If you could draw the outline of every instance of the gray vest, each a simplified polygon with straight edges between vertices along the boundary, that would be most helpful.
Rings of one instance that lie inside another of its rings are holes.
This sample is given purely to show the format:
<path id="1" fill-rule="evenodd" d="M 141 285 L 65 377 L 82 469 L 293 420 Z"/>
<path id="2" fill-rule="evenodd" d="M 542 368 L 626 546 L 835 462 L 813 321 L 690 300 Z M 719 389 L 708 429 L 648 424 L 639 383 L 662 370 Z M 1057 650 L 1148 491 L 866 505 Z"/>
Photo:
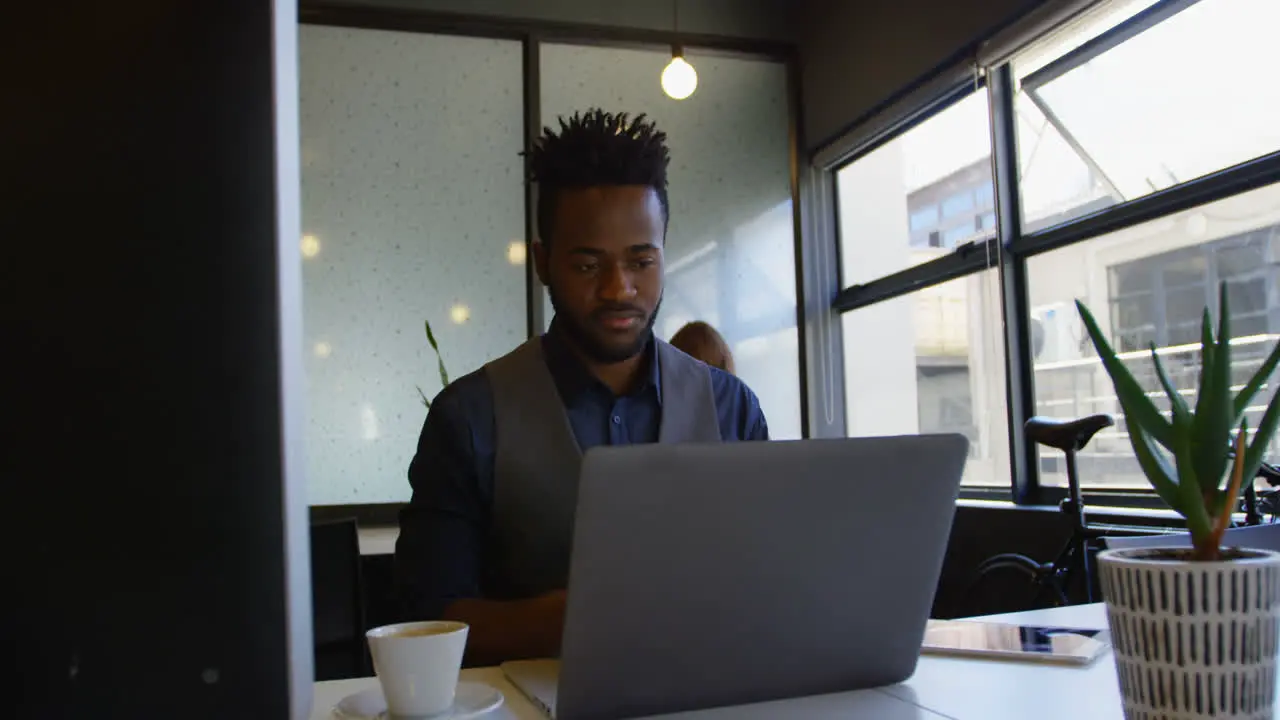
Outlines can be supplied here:
<path id="1" fill-rule="evenodd" d="M 542 352 L 541 338 L 533 338 L 508 354 L 484 366 L 494 398 L 496 440 L 493 501 L 485 553 L 483 591 L 488 598 L 505 599 L 530 597 L 566 587 L 582 454 Z M 659 443 L 718 442 L 721 438 L 709 368 L 655 337 L 662 403 Z"/>

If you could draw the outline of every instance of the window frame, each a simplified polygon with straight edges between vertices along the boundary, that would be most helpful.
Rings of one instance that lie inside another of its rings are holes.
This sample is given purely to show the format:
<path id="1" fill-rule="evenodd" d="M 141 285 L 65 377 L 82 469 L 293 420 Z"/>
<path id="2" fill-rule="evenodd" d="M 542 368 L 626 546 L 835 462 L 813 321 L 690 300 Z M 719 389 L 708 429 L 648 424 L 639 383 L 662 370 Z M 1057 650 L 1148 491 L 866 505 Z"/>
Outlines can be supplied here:
<path id="1" fill-rule="evenodd" d="M 962 499 L 1011 500 L 1018 505 L 1049 505 L 1065 498 L 1066 489 L 1041 486 L 1039 452 L 1019 431 L 1035 411 L 1035 391 L 1028 294 L 1027 259 L 1266 186 L 1280 184 L 1280 150 L 1129 200 L 1032 230 L 1024 230 L 1021 209 L 1014 99 L 1019 86 L 1008 58 L 985 78 L 952 86 L 906 110 L 898 109 L 901 118 L 836 160 L 817 167 L 835 183 L 835 173 L 984 87 L 988 89 L 997 231 L 995 237 L 964 243 L 939 258 L 862 283 L 841 286 L 830 306 L 837 316 L 988 269 L 996 269 L 1001 292 L 1011 475 L 1008 488 L 965 486 L 961 491 Z M 1144 10 L 1022 79 L 1021 88 L 1032 90 L 1200 1 L 1166 0 Z M 1163 504 L 1151 490 L 1085 488 L 1085 502 L 1115 507 L 1158 508 Z M 814 154 L 815 159 L 834 156 L 830 146 Z M 840 238 L 837 230 L 830 239 L 839 258 Z M 838 208 L 825 208 L 835 216 Z"/>

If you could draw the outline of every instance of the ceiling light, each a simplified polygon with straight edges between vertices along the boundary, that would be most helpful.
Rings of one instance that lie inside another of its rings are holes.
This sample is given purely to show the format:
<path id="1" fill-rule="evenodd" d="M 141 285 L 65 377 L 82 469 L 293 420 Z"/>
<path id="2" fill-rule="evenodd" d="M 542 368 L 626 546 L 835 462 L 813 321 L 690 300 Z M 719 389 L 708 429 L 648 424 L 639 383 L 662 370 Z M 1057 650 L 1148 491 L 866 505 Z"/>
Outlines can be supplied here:
<path id="1" fill-rule="evenodd" d="M 661 85 L 665 93 L 670 97 L 677 100 L 688 98 L 697 88 L 697 74 L 693 66 L 686 61 L 683 56 L 683 50 L 678 46 L 673 46 L 672 59 L 662 72 L 661 79 Z"/>
<path id="2" fill-rule="evenodd" d="M 470 311 L 468 306 L 461 303 L 457 303 L 450 308 L 450 317 L 453 322 L 460 325 L 466 323 L 470 317 Z"/>
<path id="3" fill-rule="evenodd" d="M 318 239 L 315 235 L 307 234 L 302 236 L 300 247 L 303 256 L 309 258 L 315 257 L 320 252 L 320 244 Z"/>

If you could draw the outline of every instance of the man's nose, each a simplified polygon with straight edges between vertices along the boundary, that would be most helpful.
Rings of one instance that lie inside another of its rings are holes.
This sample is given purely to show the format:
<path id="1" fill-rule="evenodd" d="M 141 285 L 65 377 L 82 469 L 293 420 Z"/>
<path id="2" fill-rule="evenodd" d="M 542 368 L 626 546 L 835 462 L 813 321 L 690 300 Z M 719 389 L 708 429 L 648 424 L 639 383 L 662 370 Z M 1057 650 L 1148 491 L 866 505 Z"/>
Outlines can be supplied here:
<path id="1" fill-rule="evenodd" d="M 599 295 L 602 300 L 615 302 L 629 300 L 636 295 L 636 289 L 631 274 L 622 265 L 612 265 L 605 273 L 601 280 Z"/>

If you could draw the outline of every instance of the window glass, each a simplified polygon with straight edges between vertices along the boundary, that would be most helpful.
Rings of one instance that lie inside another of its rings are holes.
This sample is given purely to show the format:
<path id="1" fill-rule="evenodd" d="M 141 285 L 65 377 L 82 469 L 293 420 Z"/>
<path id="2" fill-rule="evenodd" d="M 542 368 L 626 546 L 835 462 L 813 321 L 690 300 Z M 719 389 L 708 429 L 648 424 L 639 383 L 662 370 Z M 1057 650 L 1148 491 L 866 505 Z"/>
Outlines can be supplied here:
<path id="1" fill-rule="evenodd" d="M 953 248 L 957 245 L 966 240 L 982 233 L 974 228 L 974 223 L 964 223 L 951 228 L 944 232 L 942 239 L 944 248 Z"/>
<path id="2" fill-rule="evenodd" d="M 734 356 L 736 372 L 758 395 L 774 439 L 797 438 L 801 436 L 798 332 L 796 326 L 795 245 L 791 198 L 787 75 L 785 66 L 775 62 L 716 56 L 689 57 L 700 77 L 696 94 L 679 102 L 665 96 L 657 79 L 670 59 L 670 52 L 543 43 L 540 58 L 542 123 L 554 127 L 558 117 L 594 106 L 647 114 L 667 135 L 672 158 L 669 174 L 671 216 L 665 250 L 666 285 L 663 306 L 654 330 L 668 339 L 684 324 L 697 319 L 712 324 L 726 338 Z"/>
<path id="3" fill-rule="evenodd" d="M 974 234 L 975 196 L 990 196 L 992 184 L 987 90 L 983 88 L 837 171 L 836 176 L 840 218 L 840 244 L 843 282 L 847 285 L 864 283 L 938 257 L 959 238 Z M 965 225 L 970 232 L 947 231 L 955 225 Z"/>
<path id="4" fill-rule="evenodd" d="M 913 233 L 918 230 L 931 227 L 937 224 L 938 220 L 938 208 L 932 204 L 922 209 L 918 210 L 912 212 L 910 218 L 910 228 Z"/>
<path id="5" fill-rule="evenodd" d="M 1204 307 L 1210 307 L 1216 322 L 1219 282 L 1227 282 L 1232 324 L 1232 381 L 1236 391 L 1253 374 L 1280 333 L 1280 186 L 1272 186 L 1195 208 L 1028 259 L 1036 413 L 1066 419 L 1103 411 L 1117 415 L 1117 428 L 1102 431 L 1080 455 L 1079 469 L 1083 485 L 1099 487 L 1149 487 L 1135 461 L 1109 378 L 1102 369 L 1072 302 L 1079 297 L 1088 305 L 1116 348 L 1126 353 L 1124 361 L 1164 411 L 1169 408 L 1151 363 L 1149 345 L 1154 342 L 1175 385 L 1190 398 L 1198 384 L 1200 322 Z M 1041 482 L 1050 486 L 1066 484 L 1061 453 L 1041 451 Z M 1266 402 L 1275 392 L 1274 377 L 1245 414 L 1251 427 L 1257 426 Z M 1271 441 L 1272 461 L 1280 449 L 1280 440 Z"/>
<path id="6" fill-rule="evenodd" d="M 953 216 L 957 214 L 971 210 L 973 207 L 973 195 L 971 190 L 966 189 L 957 194 L 945 199 L 942 208 L 942 213 L 944 218 Z"/>
<path id="7" fill-rule="evenodd" d="M 849 436 L 952 432 L 964 434 L 970 439 L 970 456 L 964 475 L 965 485 L 1009 487 L 1008 441 L 1003 341 L 1000 329 L 1000 298 L 997 273 L 988 270 L 843 314 L 842 320 L 845 351 L 846 423 Z"/>
<path id="8" fill-rule="evenodd" d="M 1065 67 L 1049 65 L 1030 75 L 1026 66 L 1015 64 L 1022 86 L 1015 99 L 1024 222 L 1029 230 L 1039 228 L 1139 197 L 1280 149 L 1280 85 L 1273 78 L 1277 60 L 1274 29 L 1280 26 L 1280 4 L 1271 0 L 1201 0 L 1078 65 Z"/>
<path id="9" fill-rule="evenodd" d="M 401 502 L 410 499 L 406 474 L 427 411 L 417 391 L 432 397 L 442 388 L 422 323 L 430 320 L 449 374 L 455 378 L 512 349 L 527 336 L 524 236 L 522 49 L 517 41 L 302 25 L 299 31 L 303 291 L 308 417 L 306 441 L 310 503 L 318 505 Z"/>
<path id="10" fill-rule="evenodd" d="M 994 189 L 992 185 L 988 184 L 984 184 L 976 187 L 976 199 L 977 205 L 981 208 L 989 208 L 994 206 Z"/>

